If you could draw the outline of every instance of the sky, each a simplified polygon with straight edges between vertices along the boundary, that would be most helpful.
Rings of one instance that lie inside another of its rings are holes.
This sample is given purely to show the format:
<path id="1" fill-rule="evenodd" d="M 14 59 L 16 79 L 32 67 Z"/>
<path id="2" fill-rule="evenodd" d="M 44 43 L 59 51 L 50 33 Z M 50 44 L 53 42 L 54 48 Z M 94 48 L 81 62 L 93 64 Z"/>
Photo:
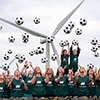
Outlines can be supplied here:
<path id="1" fill-rule="evenodd" d="M 23 26 L 49 36 L 52 35 L 52 34 L 56 27 L 58 23 L 74 9 L 82 0 L 0 0 L 0 17 L 15 23 L 16 16 L 17 17 L 22 17 L 24 20 L 24 24 L 21 26 Z M 72 40 L 74 40 L 75 39 L 79 41 L 79 45 L 81 49 L 81 52 L 79 58 L 79 63 L 80 65 L 85 67 L 86 68 L 88 63 L 92 63 L 98 68 L 100 68 L 100 57 L 97 58 L 93 56 L 93 52 L 91 50 L 92 45 L 90 44 L 92 38 L 97 38 L 100 44 L 100 30 L 99 26 L 100 22 L 100 11 L 99 13 L 100 5 L 100 1 L 98 0 L 85 0 L 84 2 L 79 8 L 73 15 L 60 30 L 55 37 L 54 41 L 53 41 L 58 52 L 58 53 L 60 57 L 61 49 L 59 42 L 62 40 L 68 40 L 71 46 Z M 44 74 L 45 70 L 45 64 L 41 63 L 41 57 L 45 57 L 46 51 L 44 51 L 44 54 L 31 56 L 29 54 L 30 49 L 31 50 L 35 50 L 38 46 L 42 46 L 45 50 L 45 44 L 40 44 L 40 37 L 36 37 L 29 34 L 29 42 L 25 45 L 22 41 L 21 36 L 25 32 L 10 25 L 4 22 L 0 21 L 0 24 L 4 27 L 0 31 L 0 46 L 1 44 L 0 51 L 0 66 L 6 62 L 8 63 L 12 60 L 14 59 L 15 54 L 20 53 L 25 55 L 26 56 L 26 60 L 31 61 L 33 65 L 33 67 L 39 66 Z M 67 26 L 70 21 L 71 21 L 75 22 L 75 26 L 70 34 L 64 34 L 63 29 Z M 23 67 L 24 63 L 21 64 L 17 62 L 17 60 L 15 60 L 11 65 L 9 70 L 10 70 L 12 75 L 16 68 L 16 62 L 20 65 L 20 71 L 22 67 Z M 7 61 L 3 60 L 4 54 L 6 54 L 8 49 L 12 49 L 13 51 L 14 52 L 10 55 L 10 59 Z M 51 61 L 50 66 L 54 71 L 56 74 L 57 68 L 58 66 L 56 61 Z M 79 22 L 80 18 L 84 18 L 88 21 L 86 26 L 81 26 Z M 42 21 L 38 24 L 35 24 L 33 21 L 35 17 L 39 17 Z M 14 35 L 15 39 L 15 43 L 11 43 L 8 41 L 8 37 L 9 37 Z M 78 36 L 77 34 L 76 36 L 75 30 L 78 28 L 82 29 L 82 34 Z M 50 47 L 50 55 L 54 53 L 53 52 L 51 46 Z M 0 69 L 0 73 L 4 70 Z M 65 49 L 69 48 L 66 45 Z M 100 54 L 100 49 L 98 51 Z M 30 70 L 31 68 L 27 69 Z"/>

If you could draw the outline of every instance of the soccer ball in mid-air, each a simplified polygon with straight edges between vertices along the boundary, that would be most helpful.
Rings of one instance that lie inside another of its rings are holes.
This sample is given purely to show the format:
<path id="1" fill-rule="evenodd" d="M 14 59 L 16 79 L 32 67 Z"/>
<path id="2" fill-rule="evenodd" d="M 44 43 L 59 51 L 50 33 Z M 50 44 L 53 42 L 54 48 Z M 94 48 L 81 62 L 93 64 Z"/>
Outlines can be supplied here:
<path id="1" fill-rule="evenodd" d="M 64 28 L 64 32 L 67 34 L 69 34 L 71 32 L 71 28 L 72 27 L 68 26 Z"/>
<path id="2" fill-rule="evenodd" d="M 15 39 L 13 36 L 10 36 L 8 39 L 9 42 L 12 43 L 16 40 Z"/>
<path id="3" fill-rule="evenodd" d="M 9 56 L 6 54 L 5 53 L 4 58 L 5 60 L 9 60 Z"/>
<path id="4" fill-rule="evenodd" d="M 2 64 L 2 69 L 6 71 L 9 69 L 9 66 L 6 62 L 3 66 Z"/>
<path id="5" fill-rule="evenodd" d="M 44 63 L 48 62 L 48 58 L 44 57 L 45 58 L 41 58 L 41 62 Z"/>
<path id="6" fill-rule="evenodd" d="M 61 40 L 59 44 L 62 48 L 63 47 L 65 46 L 65 41 Z"/>
<path id="7" fill-rule="evenodd" d="M 65 42 L 65 46 L 68 46 L 69 43 L 68 40 L 63 41 Z"/>
<path id="8" fill-rule="evenodd" d="M 22 34 L 22 39 L 23 43 L 27 43 L 29 40 L 29 35 L 27 33 L 23 33 L 25 34 Z"/>
<path id="9" fill-rule="evenodd" d="M 19 53 L 15 55 L 15 58 L 18 59 L 20 58 L 20 54 Z"/>
<path id="10" fill-rule="evenodd" d="M 80 24 L 83 26 L 87 24 L 87 23 L 86 19 L 82 18 L 80 20 Z"/>
<path id="11" fill-rule="evenodd" d="M 74 47 L 75 46 L 78 44 L 78 40 L 76 40 L 74 39 L 72 43 L 73 43 Z"/>
<path id="12" fill-rule="evenodd" d="M 40 18 L 35 17 L 35 19 L 33 20 L 35 24 L 39 24 L 40 22 Z"/>
<path id="13" fill-rule="evenodd" d="M 25 59 L 25 55 L 20 55 L 18 61 L 19 63 L 23 63 L 23 62 Z"/>
<path id="14" fill-rule="evenodd" d="M 54 55 L 51 55 L 51 58 L 54 62 L 57 58 L 57 55 L 56 54 L 52 54 Z"/>
<path id="15" fill-rule="evenodd" d="M 32 56 L 34 55 L 34 51 L 31 51 L 30 49 L 29 55 Z"/>
<path id="16" fill-rule="evenodd" d="M 76 27 L 75 26 L 75 23 L 71 21 L 68 25 L 69 26 L 72 28 Z"/>
<path id="17" fill-rule="evenodd" d="M 34 50 L 34 54 L 38 55 L 38 53 L 39 55 L 38 50 Z"/>
<path id="18" fill-rule="evenodd" d="M 87 64 L 87 66 L 89 69 L 93 69 L 94 67 L 95 66 L 91 63 Z"/>
<path id="19" fill-rule="evenodd" d="M 100 48 L 100 44 L 98 44 L 98 48 Z"/>
<path id="20" fill-rule="evenodd" d="M 47 38 L 47 42 L 50 43 L 54 42 L 53 41 L 53 37 L 52 36 L 48 36 Z"/>
<path id="21" fill-rule="evenodd" d="M 0 31 L 2 29 L 2 25 L 0 23 Z"/>
<path id="22" fill-rule="evenodd" d="M 82 30 L 78 28 L 77 28 L 75 32 L 77 35 L 81 35 L 82 34 Z"/>
<path id="23" fill-rule="evenodd" d="M 95 52 L 99 49 L 98 48 L 97 46 L 92 46 L 91 51 Z"/>
<path id="24" fill-rule="evenodd" d="M 93 45 L 97 45 L 98 44 L 98 40 L 95 38 L 94 37 L 91 41 L 92 46 Z"/>
<path id="25" fill-rule="evenodd" d="M 99 57 L 99 53 L 95 52 L 94 55 L 95 57 Z"/>
<path id="26" fill-rule="evenodd" d="M 24 22 L 22 17 L 17 17 L 15 21 L 16 24 L 18 25 L 22 25 Z"/>
<path id="27" fill-rule="evenodd" d="M 37 47 L 37 49 L 36 49 L 38 53 L 39 54 L 43 54 L 44 52 L 44 48 L 42 47 Z"/>
<path id="28" fill-rule="evenodd" d="M 12 50 L 10 49 L 6 52 L 8 52 L 8 54 L 12 54 Z"/>

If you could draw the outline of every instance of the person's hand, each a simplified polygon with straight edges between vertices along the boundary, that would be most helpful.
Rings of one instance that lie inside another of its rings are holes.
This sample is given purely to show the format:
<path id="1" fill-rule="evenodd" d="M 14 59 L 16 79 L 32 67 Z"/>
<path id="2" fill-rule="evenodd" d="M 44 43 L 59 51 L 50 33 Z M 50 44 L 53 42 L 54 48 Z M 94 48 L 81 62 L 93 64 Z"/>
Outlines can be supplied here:
<path id="1" fill-rule="evenodd" d="M 5 76 L 5 73 L 3 71 L 2 75 Z"/>
<path id="2" fill-rule="evenodd" d="M 97 73 L 97 67 L 95 67 L 95 73 Z"/>
<path id="3" fill-rule="evenodd" d="M 17 63 L 16 64 L 18 70 L 19 68 L 19 67 Z"/>
<path id="4" fill-rule="evenodd" d="M 64 67 L 64 71 L 67 67 L 67 66 L 66 64 Z"/>
<path id="5" fill-rule="evenodd" d="M 10 71 L 8 69 L 7 72 L 8 76 L 10 73 Z"/>
<path id="6" fill-rule="evenodd" d="M 78 77 L 76 77 L 76 83 L 78 81 Z"/>
<path id="7" fill-rule="evenodd" d="M 79 46 L 79 42 L 78 41 L 77 46 Z"/>
<path id="8" fill-rule="evenodd" d="M 11 77 L 12 80 L 16 77 L 12 75 L 12 79 Z"/>
<path id="9" fill-rule="evenodd" d="M 20 81 L 24 84 L 25 83 L 23 79 Z"/>
<path id="10" fill-rule="evenodd" d="M 46 64 L 45 67 L 47 72 L 49 69 Z"/>
<path id="11" fill-rule="evenodd" d="M 29 60 L 29 65 L 32 66 L 32 62 L 30 61 Z"/>
<path id="12" fill-rule="evenodd" d="M 28 61 L 25 61 L 25 66 L 28 66 Z"/>

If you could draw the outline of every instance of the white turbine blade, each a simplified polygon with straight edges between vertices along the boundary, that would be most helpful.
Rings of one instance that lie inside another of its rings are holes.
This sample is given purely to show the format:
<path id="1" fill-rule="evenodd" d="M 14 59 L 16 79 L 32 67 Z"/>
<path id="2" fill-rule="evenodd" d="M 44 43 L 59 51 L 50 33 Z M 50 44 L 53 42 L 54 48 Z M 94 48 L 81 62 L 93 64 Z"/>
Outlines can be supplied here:
<path id="1" fill-rule="evenodd" d="M 80 4 L 73 9 L 62 21 L 58 24 L 52 35 L 53 36 L 55 36 L 62 27 L 68 20 L 75 12 L 80 6 L 84 1 L 84 0 L 80 3 Z"/>
<path id="2" fill-rule="evenodd" d="M 0 18 L 0 20 L 1 20 L 7 23 L 20 29 L 31 34 L 35 36 L 46 38 L 47 36 L 43 34 L 29 29 L 22 26 L 17 25 L 7 20 Z"/>
<path id="3" fill-rule="evenodd" d="M 47 67 L 51 68 L 50 67 L 50 47 L 48 42 L 46 40 L 46 57 L 48 58 L 48 62 L 46 63 Z"/>
<path id="4" fill-rule="evenodd" d="M 40 39 L 40 43 L 42 44 L 46 43 L 46 39 L 47 41 L 46 37 L 45 39 Z"/>
<path id="5" fill-rule="evenodd" d="M 53 42 L 52 41 L 51 45 L 54 52 L 57 56 L 57 62 L 59 68 L 60 65 L 60 61 L 58 53 Z"/>
<path id="6" fill-rule="evenodd" d="M 9 66 L 15 61 L 15 57 L 9 64 Z"/>

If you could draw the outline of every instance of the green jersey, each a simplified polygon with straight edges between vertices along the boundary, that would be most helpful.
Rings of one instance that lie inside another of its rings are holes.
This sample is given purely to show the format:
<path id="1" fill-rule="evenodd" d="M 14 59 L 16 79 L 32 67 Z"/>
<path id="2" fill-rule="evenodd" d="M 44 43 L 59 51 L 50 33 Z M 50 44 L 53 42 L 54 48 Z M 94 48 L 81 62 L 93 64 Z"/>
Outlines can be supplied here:
<path id="1" fill-rule="evenodd" d="M 97 81 L 96 82 L 97 86 L 96 91 L 96 95 L 100 96 L 100 80 L 99 80 Z"/>
<path id="2" fill-rule="evenodd" d="M 49 82 L 45 84 L 46 90 L 46 95 L 49 96 L 54 96 L 54 80 L 51 79 L 53 78 L 49 78 Z"/>
<path id="3" fill-rule="evenodd" d="M 24 94 L 32 94 L 33 84 L 32 86 L 31 81 L 33 77 L 25 77 L 25 84 L 27 85 L 28 89 L 28 90 L 27 92 L 24 88 Z"/>
<path id="4" fill-rule="evenodd" d="M 89 77 L 85 75 L 86 76 L 82 77 L 78 76 L 77 88 L 78 92 L 78 96 L 89 96 L 89 92 L 88 87 Z"/>
<path id="5" fill-rule="evenodd" d="M 2 83 L 0 83 L 0 97 L 3 98 L 7 98 L 7 94 L 6 89 L 7 85 L 6 87 L 6 82 L 5 81 Z"/>
<path id="6" fill-rule="evenodd" d="M 45 84 L 44 81 L 45 77 L 41 77 L 43 76 L 39 77 L 36 77 L 35 84 L 34 83 L 33 88 L 32 95 L 39 96 L 45 96 L 46 94 L 46 92 L 44 84 Z"/>
<path id="7" fill-rule="evenodd" d="M 69 69 L 68 62 L 69 55 L 68 54 L 63 56 L 61 54 L 61 67 L 64 68 L 66 64 L 67 66 L 66 70 L 67 69 Z"/>
<path id="8" fill-rule="evenodd" d="M 15 78 L 12 82 L 11 97 L 19 97 L 19 98 L 24 96 L 23 89 L 24 84 L 21 82 L 21 79 L 17 80 Z"/>
<path id="9" fill-rule="evenodd" d="M 68 91 L 69 93 L 68 88 L 68 79 L 67 81 L 68 77 L 67 76 L 63 76 L 63 78 L 62 76 L 57 84 L 56 81 L 54 85 L 55 89 L 55 95 L 61 97 L 59 96 L 64 97 L 69 94 Z M 59 77 L 60 76 L 55 76 L 54 80 Z"/>

